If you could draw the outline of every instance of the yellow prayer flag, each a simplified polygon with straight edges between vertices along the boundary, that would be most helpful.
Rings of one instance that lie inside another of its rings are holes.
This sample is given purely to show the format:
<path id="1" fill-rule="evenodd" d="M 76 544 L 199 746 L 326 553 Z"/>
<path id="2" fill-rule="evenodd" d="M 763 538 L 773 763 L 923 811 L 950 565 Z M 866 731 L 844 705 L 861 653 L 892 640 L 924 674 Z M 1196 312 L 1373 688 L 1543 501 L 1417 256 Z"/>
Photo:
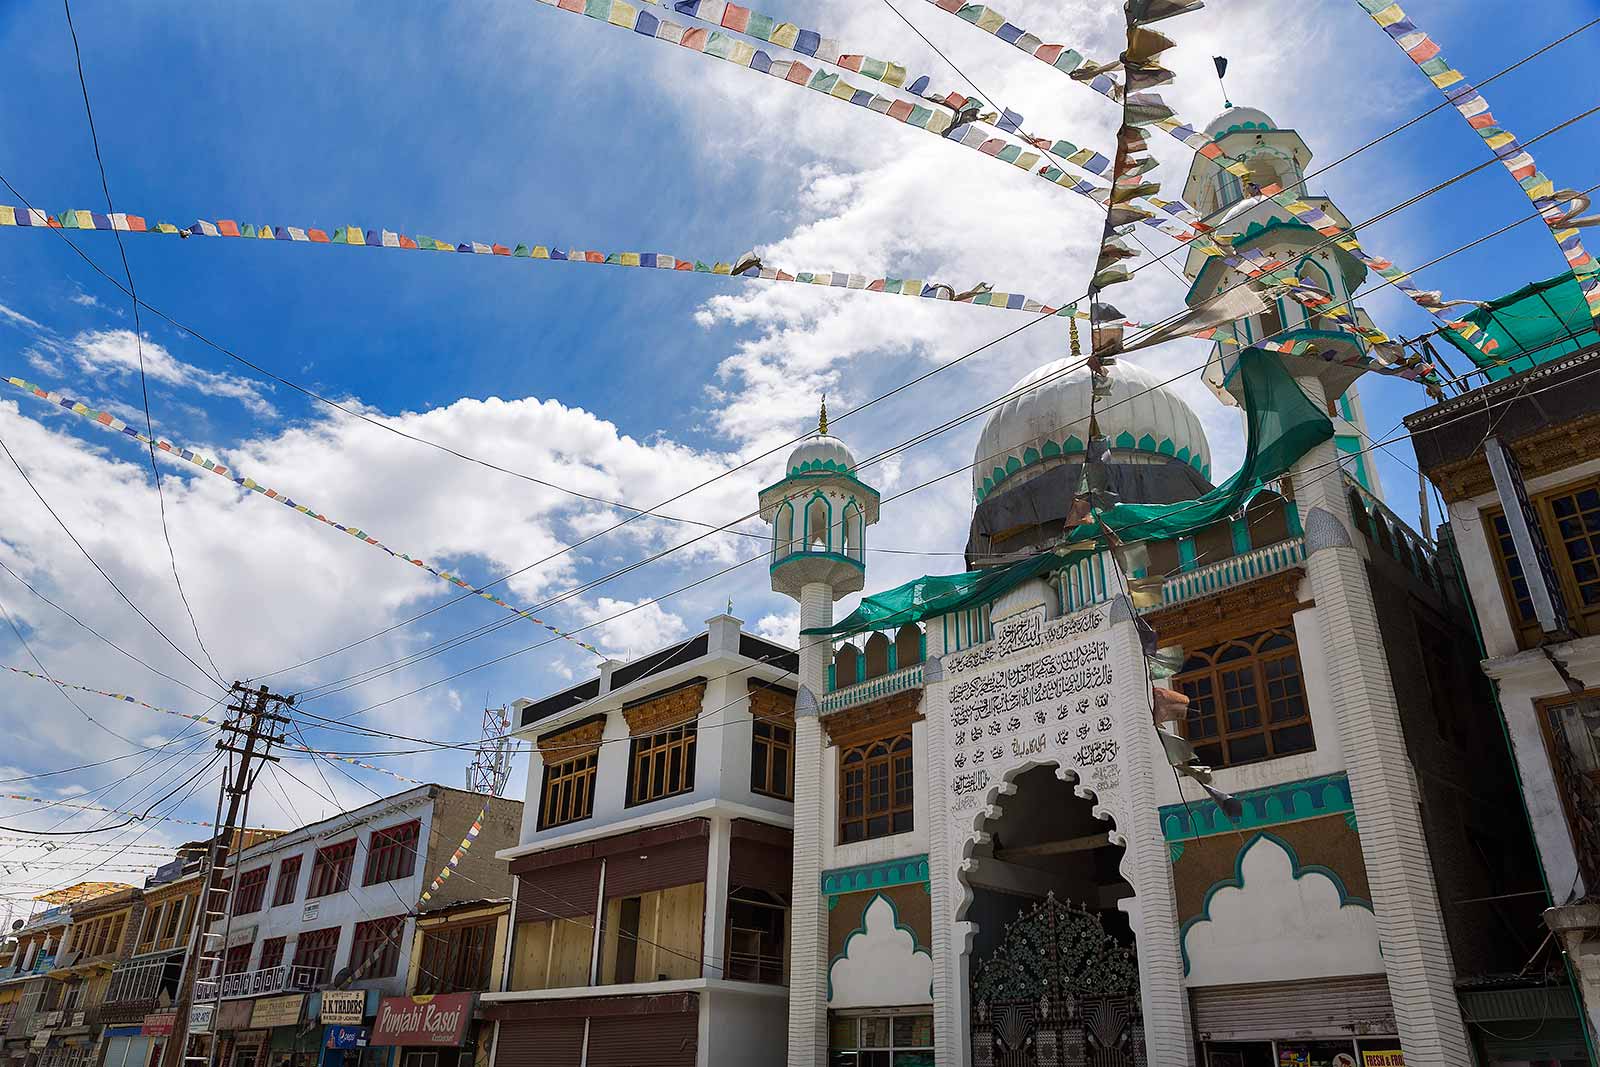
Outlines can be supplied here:
<path id="1" fill-rule="evenodd" d="M 1458 71 L 1452 68 L 1438 75 L 1432 76 L 1430 79 L 1437 88 L 1444 89 L 1461 81 L 1464 76 Z"/>
<path id="2" fill-rule="evenodd" d="M 1033 168 L 1039 161 L 1040 157 L 1037 153 L 1024 151 L 1015 162 L 1015 166 L 1021 169 L 1027 170 L 1031 172 Z"/>
<path id="3" fill-rule="evenodd" d="M 619 254 L 619 261 L 621 265 L 636 267 L 640 265 L 640 255 L 636 252 L 623 252 Z"/>
<path id="4" fill-rule="evenodd" d="M 637 9 L 623 0 L 613 0 L 611 11 L 608 20 L 610 24 L 629 29 L 634 28 L 638 15 Z"/>
<path id="5" fill-rule="evenodd" d="M 1550 197 L 1554 195 L 1554 188 L 1553 183 L 1550 179 L 1546 178 L 1526 191 L 1529 198 L 1535 200 L 1542 198 Z"/>
<path id="6" fill-rule="evenodd" d="M 534 246 L 530 254 L 530 258 L 543 259 L 549 259 L 549 249 L 545 246 Z"/>
<path id="7" fill-rule="evenodd" d="M 16 226 L 15 210 L 12 206 L 4 205 L 0 205 L 0 225 L 7 226 Z"/>
<path id="8" fill-rule="evenodd" d="M 74 213 L 77 219 L 79 228 L 84 229 L 93 229 L 95 226 L 92 213 L 86 210 L 76 210 Z"/>
<path id="9" fill-rule="evenodd" d="M 979 28 L 994 35 L 1006 22 L 1004 17 L 992 9 L 985 8 L 984 12 L 979 18 L 976 24 Z"/>
<path id="10" fill-rule="evenodd" d="M 1387 27 L 1405 18 L 1405 14 L 1398 3 L 1393 3 L 1370 15 L 1380 27 Z"/>
<path id="11" fill-rule="evenodd" d="M 1486 144 L 1492 149 L 1497 149 L 1509 143 L 1515 139 L 1513 134 L 1507 131 L 1501 131 L 1501 132 L 1484 138 Z"/>
<path id="12" fill-rule="evenodd" d="M 832 88 L 829 95 L 847 101 L 853 97 L 855 88 L 843 79 L 839 79 Z"/>
<path id="13" fill-rule="evenodd" d="M 886 84 L 895 87 L 903 87 L 908 72 L 905 67 L 889 61 L 881 81 Z"/>
<path id="14" fill-rule="evenodd" d="M 725 263 L 719 262 L 713 265 L 711 273 L 721 275 L 731 275 L 732 265 Z"/>
<path id="15" fill-rule="evenodd" d="M 797 25 L 790 23 L 781 23 L 774 28 L 768 38 L 771 43 L 786 49 L 791 49 L 798 38 L 799 30 Z"/>
<path id="16" fill-rule="evenodd" d="M 730 61 L 742 67 L 749 67 L 756 53 L 756 49 L 747 42 L 739 39 L 734 39 L 730 56 L 728 57 Z"/>

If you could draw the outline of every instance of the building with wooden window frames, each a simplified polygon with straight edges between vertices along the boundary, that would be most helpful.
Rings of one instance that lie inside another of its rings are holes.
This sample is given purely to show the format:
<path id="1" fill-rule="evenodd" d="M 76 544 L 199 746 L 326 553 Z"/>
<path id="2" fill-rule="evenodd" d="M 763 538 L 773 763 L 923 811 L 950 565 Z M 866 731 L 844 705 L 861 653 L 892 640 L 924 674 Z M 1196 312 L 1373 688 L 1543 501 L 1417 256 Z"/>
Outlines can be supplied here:
<path id="1" fill-rule="evenodd" d="M 514 922 L 498 991 L 483 997 L 485 1015 L 496 1022 L 495 1058 L 500 1067 L 599 1067 L 648 1063 L 662 1067 L 765 1067 L 781 1060 L 786 1029 L 792 809 L 795 784 L 794 733 L 795 653 L 743 631 L 738 618 L 713 617 L 701 634 L 628 662 L 607 661 L 598 676 L 538 701 L 515 703 L 516 732 L 533 744 L 521 843 L 502 851 L 514 878 Z"/>
<path id="2" fill-rule="evenodd" d="M 1483 669 L 1495 689 L 1537 848 L 1538 866 L 1517 887 L 1542 907 L 1576 974 L 1592 1038 L 1600 1024 L 1600 713 L 1600 394 L 1594 386 L 1600 350 L 1590 345 L 1513 373 L 1492 374 L 1488 383 L 1407 417 L 1421 468 L 1447 505 L 1452 556 L 1472 595 Z M 1569 1005 L 1556 999 L 1563 1033 L 1578 1029 Z"/>

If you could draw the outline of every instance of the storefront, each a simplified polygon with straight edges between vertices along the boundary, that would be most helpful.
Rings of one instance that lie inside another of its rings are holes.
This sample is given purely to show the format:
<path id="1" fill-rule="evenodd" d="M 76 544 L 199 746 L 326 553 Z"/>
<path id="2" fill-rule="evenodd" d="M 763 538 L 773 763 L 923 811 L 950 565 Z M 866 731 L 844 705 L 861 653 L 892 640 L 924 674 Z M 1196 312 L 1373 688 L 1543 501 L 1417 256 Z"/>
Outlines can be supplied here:
<path id="1" fill-rule="evenodd" d="M 103 1033 L 105 1050 L 101 1063 L 102 1067 L 144 1067 L 148 1062 L 150 1043 L 142 1025 L 106 1027 Z"/>
<path id="2" fill-rule="evenodd" d="M 1405 1067 L 1385 975 L 1330 977 L 1313 981 L 1258 983 L 1203 987 L 1190 990 L 1193 1023 L 1203 1048 L 1198 1067 Z"/>
<path id="3" fill-rule="evenodd" d="M 371 1029 L 368 1024 L 378 1006 L 379 998 L 377 991 L 340 991 L 328 990 L 316 995 L 313 1009 L 321 1025 L 317 1031 L 321 1038 L 319 1047 L 320 1067 L 379 1067 L 387 1062 L 390 1054 L 388 1048 L 372 1049 L 370 1043 Z"/>
<path id="4" fill-rule="evenodd" d="M 475 1058 L 475 1043 L 469 1042 L 469 1031 L 474 1030 L 474 993 L 458 993 L 429 996 L 385 997 L 381 999 L 371 1030 L 371 1050 L 385 1052 L 394 1048 L 398 1060 L 391 1067 L 471 1067 Z"/>
<path id="5" fill-rule="evenodd" d="M 175 1029 L 176 1012 L 159 1012 L 145 1016 L 141 1026 L 141 1032 L 147 1042 L 147 1054 L 144 1062 L 147 1067 L 160 1067 L 166 1046 Z M 130 1059 L 126 1067 L 136 1067 L 135 1063 Z"/>

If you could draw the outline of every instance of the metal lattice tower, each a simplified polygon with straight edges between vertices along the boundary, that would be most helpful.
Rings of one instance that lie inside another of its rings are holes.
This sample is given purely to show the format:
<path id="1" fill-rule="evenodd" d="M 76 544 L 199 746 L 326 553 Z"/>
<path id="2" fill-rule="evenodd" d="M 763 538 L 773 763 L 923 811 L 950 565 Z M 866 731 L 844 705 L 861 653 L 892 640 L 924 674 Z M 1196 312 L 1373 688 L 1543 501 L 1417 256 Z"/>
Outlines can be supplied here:
<path id="1" fill-rule="evenodd" d="M 484 709 L 481 730 L 481 739 L 473 759 L 466 769 L 466 788 L 472 792 L 502 797 L 511 771 L 512 742 L 508 732 L 510 721 L 505 707 Z"/>

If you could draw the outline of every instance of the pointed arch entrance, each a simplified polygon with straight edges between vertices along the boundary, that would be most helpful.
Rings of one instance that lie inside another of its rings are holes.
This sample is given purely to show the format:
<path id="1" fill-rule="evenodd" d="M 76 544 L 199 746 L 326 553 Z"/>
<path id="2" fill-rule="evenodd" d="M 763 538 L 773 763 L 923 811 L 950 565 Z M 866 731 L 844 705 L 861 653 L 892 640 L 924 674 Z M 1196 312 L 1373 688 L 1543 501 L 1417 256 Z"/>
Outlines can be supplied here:
<path id="1" fill-rule="evenodd" d="M 973 1067 L 1145 1067 L 1146 1059 L 1139 971 L 1134 932 L 1119 904 L 1135 892 L 1121 874 L 1124 848 L 1111 840 L 1115 828 L 1064 778 L 1072 775 L 1047 764 L 1017 774 L 1000 804 L 989 809 L 966 876 L 971 895 L 961 917 L 974 925 L 968 972 Z"/>

